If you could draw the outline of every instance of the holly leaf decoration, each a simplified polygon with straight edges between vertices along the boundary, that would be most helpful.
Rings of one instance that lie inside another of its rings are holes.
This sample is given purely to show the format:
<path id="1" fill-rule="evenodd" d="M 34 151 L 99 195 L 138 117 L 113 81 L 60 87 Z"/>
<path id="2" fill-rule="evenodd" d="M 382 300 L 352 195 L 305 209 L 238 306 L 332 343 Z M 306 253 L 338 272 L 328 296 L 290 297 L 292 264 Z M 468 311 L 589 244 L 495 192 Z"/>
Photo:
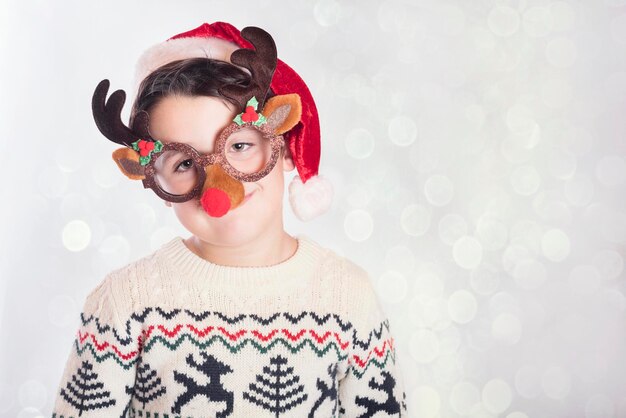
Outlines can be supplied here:
<path id="1" fill-rule="evenodd" d="M 256 110 L 257 110 L 258 104 L 258 102 L 255 96 L 253 96 L 247 103 L 246 108 L 247 106 L 251 106 Z"/>
<path id="2" fill-rule="evenodd" d="M 259 113 L 259 117 L 257 121 L 253 122 L 253 125 L 258 126 L 263 124 L 267 122 L 265 116 Z"/>

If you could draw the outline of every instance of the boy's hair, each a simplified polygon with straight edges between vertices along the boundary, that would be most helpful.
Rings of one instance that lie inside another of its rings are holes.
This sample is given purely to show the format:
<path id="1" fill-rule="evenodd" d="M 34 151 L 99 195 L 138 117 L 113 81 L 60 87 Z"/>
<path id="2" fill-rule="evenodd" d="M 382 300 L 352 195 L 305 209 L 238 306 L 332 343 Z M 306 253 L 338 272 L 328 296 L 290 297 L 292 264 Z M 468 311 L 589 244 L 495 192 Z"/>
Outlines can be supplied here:
<path id="1" fill-rule="evenodd" d="M 139 86 L 137 95 L 131 111 L 133 116 L 142 111 L 148 112 L 163 98 L 171 95 L 194 96 L 207 96 L 220 98 L 228 101 L 234 105 L 238 105 L 233 100 L 220 94 L 219 89 L 224 86 L 230 84 L 245 86 L 250 82 L 250 75 L 243 70 L 229 63 L 209 58 L 191 58 L 171 62 L 161 66 L 148 75 Z"/>
<path id="2" fill-rule="evenodd" d="M 187 96 L 191 97 L 200 96 L 215 97 L 228 102 L 237 107 L 241 105 L 232 99 L 221 94 L 219 90 L 226 85 L 247 86 L 251 80 L 249 73 L 230 63 L 210 58 L 191 58 L 170 62 L 158 68 L 151 73 L 140 83 L 136 97 L 131 110 L 130 125 L 132 127 L 135 115 L 143 111 L 149 113 L 152 108 L 164 98 L 173 95 Z M 274 96 L 270 89 L 266 98 Z"/>

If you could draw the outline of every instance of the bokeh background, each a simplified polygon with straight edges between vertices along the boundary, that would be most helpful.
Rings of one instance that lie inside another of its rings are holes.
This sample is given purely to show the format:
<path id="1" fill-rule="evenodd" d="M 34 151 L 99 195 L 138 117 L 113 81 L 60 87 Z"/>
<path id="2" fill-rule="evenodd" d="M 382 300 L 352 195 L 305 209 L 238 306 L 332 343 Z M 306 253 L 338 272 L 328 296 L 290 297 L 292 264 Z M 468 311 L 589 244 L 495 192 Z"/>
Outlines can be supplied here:
<path id="1" fill-rule="evenodd" d="M 626 0 L 554 1 L 417 0 L 359 1 L 318 0 L 233 2 L 229 1 L 84 1 L 3 0 L 0 15 L 0 173 L 3 177 L 0 218 L 0 417 L 48 417 L 74 336 L 84 298 L 108 272 L 152 252 L 175 235 L 188 236 L 172 212 L 151 192 L 122 176 L 109 155 L 116 147 L 97 132 L 90 110 L 91 93 L 100 79 L 109 78 L 114 88 L 131 89 L 134 63 L 144 48 L 204 23 L 223 19 L 238 26 L 259 25 L 274 34 L 280 58 L 302 74 L 318 103 L 323 137 L 320 173 L 334 182 L 336 197 L 330 212 L 308 224 L 297 221 L 285 201 L 285 227 L 292 235 L 305 234 L 363 266 L 370 274 L 390 321 L 403 371 L 411 417 L 626 417 L 626 308 L 624 260 L 626 253 Z"/>

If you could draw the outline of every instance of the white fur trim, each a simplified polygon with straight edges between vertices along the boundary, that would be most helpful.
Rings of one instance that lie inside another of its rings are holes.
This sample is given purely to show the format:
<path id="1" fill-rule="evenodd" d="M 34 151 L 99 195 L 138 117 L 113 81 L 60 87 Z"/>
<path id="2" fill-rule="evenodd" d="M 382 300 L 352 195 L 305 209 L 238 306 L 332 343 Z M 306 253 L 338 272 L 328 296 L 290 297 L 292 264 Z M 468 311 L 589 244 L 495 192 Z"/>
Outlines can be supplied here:
<path id="1" fill-rule="evenodd" d="M 146 50 L 140 57 L 136 65 L 133 83 L 133 92 L 132 97 L 134 102 L 141 81 L 157 68 L 167 63 L 181 59 L 201 57 L 205 57 L 230 62 L 230 54 L 240 48 L 235 43 L 218 38 L 213 37 L 209 38 L 193 37 L 183 38 L 173 39 L 154 45 Z"/>
<path id="2" fill-rule="evenodd" d="M 300 178 L 297 174 L 289 184 L 289 200 L 294 213 L 301 221 L 307 221 L 316 217 L 327 211 L 331 205 L 333 197 L 333 188 L 331 183 L 326 179 L 318 175 L 308 179 L 306 183 L 302 183 Z"/>

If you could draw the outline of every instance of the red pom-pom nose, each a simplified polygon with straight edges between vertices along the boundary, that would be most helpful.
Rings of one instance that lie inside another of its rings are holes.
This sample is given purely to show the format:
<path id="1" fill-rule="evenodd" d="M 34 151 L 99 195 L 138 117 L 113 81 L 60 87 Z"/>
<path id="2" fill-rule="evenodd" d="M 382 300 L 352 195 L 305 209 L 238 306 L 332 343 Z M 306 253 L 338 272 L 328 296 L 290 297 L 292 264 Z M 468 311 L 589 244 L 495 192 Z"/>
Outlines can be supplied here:
<path id="1" fill-rule="evenodd" d="M 230 200 L 228 196 L 224 191 L 214 188 L 206 189 L 201 198 L 201 204 L 203 208 L 210 216 L 215 217 L 220 217 L 226 214 L 229 210 L 231 205 Z"/>

